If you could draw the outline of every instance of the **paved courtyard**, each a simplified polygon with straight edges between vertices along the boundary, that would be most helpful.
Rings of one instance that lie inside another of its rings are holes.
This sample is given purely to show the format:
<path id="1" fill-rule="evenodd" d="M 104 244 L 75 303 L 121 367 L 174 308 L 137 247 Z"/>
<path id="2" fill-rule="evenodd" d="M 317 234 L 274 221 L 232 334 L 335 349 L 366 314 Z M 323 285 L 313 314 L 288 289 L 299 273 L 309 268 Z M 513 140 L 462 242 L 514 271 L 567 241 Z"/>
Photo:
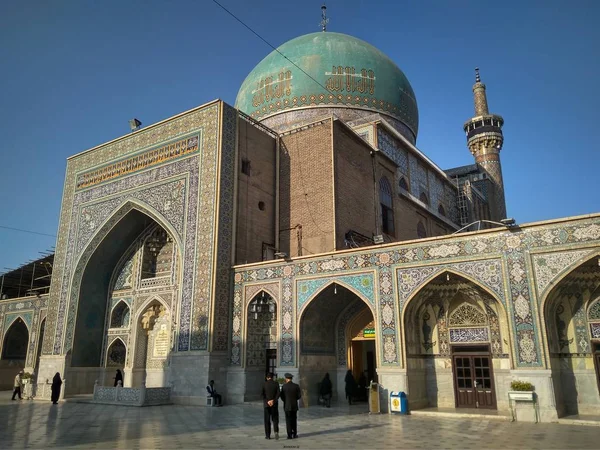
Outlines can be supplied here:
<path id="1" fill-rule="evenodd" d="M 138 408 L 68 402 L 53 406 L 48 402 L 10 401 L 10 393 L 0 392 L 0 448 L 112 448 L 135 449 L 158 448 L 296 448 L 305 449 L 316 448 L 339 449 L 420 448 L 476 449 L 485 448 L 536 448 L 551 449 L 574 448 L 599 448 L 600 428 L 580 425 L 512 423 L 504 421 L 475 418 L 372 415 L 365 413 L 366 405 L 346 406 L 334 406 L 330 409 L 314 407 L 299 411 L 298 440 L 285 440 L 285 422 L 280 404 L 282 440 L 265 441 L 262 421 L 262 409 L 260 404 L 247 404 L 215 408 L 180 406 L 167 406 Z"/>

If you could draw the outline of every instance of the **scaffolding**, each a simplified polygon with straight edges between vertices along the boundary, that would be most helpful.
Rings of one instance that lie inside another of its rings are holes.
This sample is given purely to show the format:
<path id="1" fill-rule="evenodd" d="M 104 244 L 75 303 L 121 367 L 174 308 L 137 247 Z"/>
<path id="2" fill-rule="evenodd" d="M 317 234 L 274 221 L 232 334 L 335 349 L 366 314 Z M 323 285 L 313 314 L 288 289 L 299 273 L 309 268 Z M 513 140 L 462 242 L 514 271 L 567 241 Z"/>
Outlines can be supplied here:
<path id="1" fill-rule="evenodd" d="M 11 299 L 32 296 L 40 296 L 48 293 L 50 288 L 54 258 L 54 248 L 40 253 L 43 257 L 29 261 L 16 269 L 5 268 L 6 272 L 0 275 L 0 300 Z"/>

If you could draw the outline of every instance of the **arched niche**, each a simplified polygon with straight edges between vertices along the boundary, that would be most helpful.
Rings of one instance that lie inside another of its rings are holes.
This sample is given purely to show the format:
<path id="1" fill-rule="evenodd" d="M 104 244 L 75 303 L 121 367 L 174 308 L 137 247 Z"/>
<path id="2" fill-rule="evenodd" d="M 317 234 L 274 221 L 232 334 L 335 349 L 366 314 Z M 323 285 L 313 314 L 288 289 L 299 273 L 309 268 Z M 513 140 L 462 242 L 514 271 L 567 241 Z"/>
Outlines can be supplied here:
<path id="1" fill-rule="evenodd" d="M 12 360 L 25 361 L 27 355 L 29 340 L 29 331 L 26 324 L 20 316 L 11 323 L 5 334 L 2 351 L 2 360 Z"/>
<path id="2" fill-rule="evenodd" d="M 133 386 L 139 386 L 144 380 L 147 387 L 160 387 L 165 386 L 168 357 L 172 349 L 171 316 L 169 309 L 161 298 L 155 297 L 140 307 L 136 322 L 135 339 L 136 344 L 133 359 L 133 373 L 132 382 Z"/>
<path id="3" fill-rule="evenodd" d="M 129 327 L 130 315 L 130 309 L 125 301 L 121 300 L 116 304 L 111 313 L 110 322 L 110 328 L 125 328 Z"/>
<path id="4" fill-rule="evenodd" d="M 159 224 L 152 217 L 131 204 L 126 204 L 118 211 L 130 209 L 109 229 L 101 229 L 102 238 L 89 257 L 82 256 L 78 265 L 86 263 L 82 268 L 81 281 L 79 288 L 79 297 L 74 334 L 71 367 L 99 367 L 101 363 L 102 347 L 105 331 L 110 324 L 111 317 L 107 313 L 110 284 L 111 280 L 115 280 L 115 270 L 136 239 L 156 227 L 167 228 Z"/>
<path id="5" fill-rule="evenodd" d="M 246 363 L 246 367 L 261 368 L 266 372 L 276 367 L 278 339 L 278 330 L 277 332 L 278 318 L 277 303 L 267 291 L 261 291 L 254 296 L 248 303 L 247 308 Z"/>
<path id="6" fill-rule="evenodd" d="M 106 367 L 123 369 L 126 360 L 127 348 L 124 342 L 120 338 L 116 338 L 109 346 L 107 351 L 106 362 Z"/>
<path id="7" fill-rule="evenodd" d="M 498 370 L 508 370 L 511 366 L 511 342 L 507 314 L 499 299 L 484 287 L 469 279 L 453 272 L 442 272 L 426 283 L 410 298 L 403 311 L 404 349 L 412 408 L 431 406 L 446 407 L 477 407 L 475 400 L 472 405 L 462 404 L 460 385 L 462 381 L 457 379 L 458 375 L 468 374 L 473 384 L 484 382 L 488 401 L 483 407 L 496 408 L 500 395 L 496 391 L 495 381 L 501 374 Z M 476 370 L 456 369 L 457 360 L 468 361 L 469 365 L 483 361 L 485 368 L 478 372 L 485 373 L 485 380 L 477 379 L 475 374 Z M 462 352 L 471 352 L 459 357 L 455 356 Z M 473 359 L 473 354 L 479 354 L 478 359 Z"/>
<path id="8" fill-rule="evenodd" d="M 600 408 L 600 269 L 597 255 L 583 262 L 562 277 L 542 300 L 542 306 L 544 318 L 545 333 L 558 415 L 593 414 Z"/>

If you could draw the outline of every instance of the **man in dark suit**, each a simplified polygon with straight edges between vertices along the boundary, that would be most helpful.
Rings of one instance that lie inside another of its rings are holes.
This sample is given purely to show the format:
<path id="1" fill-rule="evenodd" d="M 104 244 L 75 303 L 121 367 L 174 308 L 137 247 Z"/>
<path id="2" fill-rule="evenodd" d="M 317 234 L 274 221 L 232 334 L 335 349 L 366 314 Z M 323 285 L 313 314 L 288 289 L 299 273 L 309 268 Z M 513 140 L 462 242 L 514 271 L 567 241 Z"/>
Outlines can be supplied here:
<path id="1" fill-rule="evenodd" d="M 293 375 L 289 373 L 285 373 L 285 383 L 281 390 L 281 394 L 280 396 L 284 403 L 284 408 L 286 419 L 287 439 L 297 438 L 297 421 L 298 401 L 301 397 L 301 391 L 299 386 L 292 381 Z"/>
<path id="2" fill-rule="evenodd" d="M 279 424 L 278 401 L 280 394 L 279 384 L 273 380 L 273 373 L 269 372 L 266 376 L 266 380 L 262 389 L 262 397 L 264 401 L 264 416 L 265 438 L 270 440 L 271 432 L 271 421 L 272 419 L 275 435 L 275 439 L 279 440 Z"/>
<path id="3" fill-rule="evenodd" d="M 213 398 L 214 404 L 219 407 L 222 406 L 222 397 L 221 395 L 217 393 L 216 389 L 214 387 L 214 380 L 210 380 L 210 384 L 206 386 L 207 391 L 209 396 Z"/>

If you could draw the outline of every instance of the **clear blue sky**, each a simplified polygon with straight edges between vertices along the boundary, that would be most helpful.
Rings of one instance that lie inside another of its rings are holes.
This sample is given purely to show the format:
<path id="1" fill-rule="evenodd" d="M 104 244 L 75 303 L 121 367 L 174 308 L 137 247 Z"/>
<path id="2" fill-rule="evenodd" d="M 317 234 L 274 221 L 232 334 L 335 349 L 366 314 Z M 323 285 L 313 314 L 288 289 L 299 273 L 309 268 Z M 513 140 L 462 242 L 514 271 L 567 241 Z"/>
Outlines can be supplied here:
<path id="1" fill-rule="evenodd" d="M 128 119 L 138 117 L 146 126 L 219 97 L 232 105 L 242 80 L 271 49 L 209 0 L 46 1 L 4 0 L 0 5 L 0 190 L 2 197 L 1 225 L 56 235 L 67 157 L 129 132 Z M 430 1 L 332 0 L 328 1 L 329 30 L 350 34 L 369 42 L 391 57 L 406 74 L 416 93 L 420 114 L 418 147 L 443 169 L 472 163 L 461 126 L 473 113 L 472 97 L 473 67 L 479 66 L 488 91 L 490 110 L 505 117 L 505 144 L 501 154 L 507 197 L 508 214 L 520 223 L 600 212 L 599 187 L 600 154 L 597 143 L 600 59 L 600 1 L 537 0 L 492 2 L 459 0 Z M 318 31 L 320 1 L 220 0 L 228 8 L 275 46 L 302 34 Z M 38 252 L 55 245 L 55 238 L 0 229 L 0 272 L 39 256 Z"/>

